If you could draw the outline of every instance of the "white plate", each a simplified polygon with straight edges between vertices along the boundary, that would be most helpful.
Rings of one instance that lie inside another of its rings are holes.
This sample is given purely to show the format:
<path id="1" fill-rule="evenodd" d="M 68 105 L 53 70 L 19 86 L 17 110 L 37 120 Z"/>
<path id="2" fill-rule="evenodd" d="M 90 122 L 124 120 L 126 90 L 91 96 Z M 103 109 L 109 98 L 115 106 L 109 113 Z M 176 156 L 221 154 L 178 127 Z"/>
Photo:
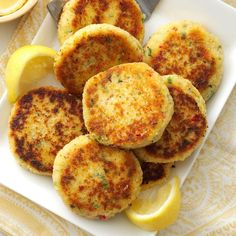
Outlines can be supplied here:
<path id="1" fill-rule="evenodd" d="M 145 41 L 161 25 L 165 23 L 182 19 L 189 19 L 201 23 L 222 40 L 225 53 L 225 71 L 222 83 L 218 91 L 211 100 L 207 104 L 209 127 L 208 134 L 212 128 L 234 86 L 236 81 L 236 68 L 235 64 L 236 58 L 236 32 L 234 28 L 236 20 L 236 11 L 222 2 L 217 0 L 162 0 L 157 7 L 151 18 L 146 24 L 146 34 Z M 113 235 L 114 236 L 126 235 L 131 236 L 150 236 L 156 234 L 153 232 L 146 232 L 141 230 L 129 222 L 126 217 L 122 214 L 106 222 L 95 221 L 76 216 L 62 202 L 60 198 L 54 189 L 50 178 L 34 175 L 18 166 L 15 161 L 9 149 L 7 134 L 7 123 L 11 107 L 6 98 L 5 94 L 0 103 L 0 118 L 1 116 L 0 131 L 1 136 L 0 145 L 0 182 L 6 186 L 14 190 L 49 210 L 75 224 L 94 235 L 107 236 Z M 52 47 L 58 49 L 58 43 L 56 33 L 56 26 L 48 14 L 32 44 L 40 44 Z M 191 168 L 201 148 L 201 146 L 189 159 L 177 165 L 173 172 L 178 175 L 183 183 Z M 52 84 L 60 86 L 51 76 L 40 83 L 41 85 Z M 34 87 L 39 86 L 35 83 Z"/>

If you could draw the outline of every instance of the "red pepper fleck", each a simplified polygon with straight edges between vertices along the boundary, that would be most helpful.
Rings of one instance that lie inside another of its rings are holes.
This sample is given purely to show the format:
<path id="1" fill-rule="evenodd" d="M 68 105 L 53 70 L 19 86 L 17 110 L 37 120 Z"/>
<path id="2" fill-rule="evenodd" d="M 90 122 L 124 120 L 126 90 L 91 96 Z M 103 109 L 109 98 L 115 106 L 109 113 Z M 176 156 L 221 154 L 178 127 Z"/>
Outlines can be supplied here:
<path id="1" fill-rule="evenodd" d="M 98 217 L 100 218 L 98 219 L 104 221 L 108 219 L 107 217 L 103 215 L 99 215 Z"/>

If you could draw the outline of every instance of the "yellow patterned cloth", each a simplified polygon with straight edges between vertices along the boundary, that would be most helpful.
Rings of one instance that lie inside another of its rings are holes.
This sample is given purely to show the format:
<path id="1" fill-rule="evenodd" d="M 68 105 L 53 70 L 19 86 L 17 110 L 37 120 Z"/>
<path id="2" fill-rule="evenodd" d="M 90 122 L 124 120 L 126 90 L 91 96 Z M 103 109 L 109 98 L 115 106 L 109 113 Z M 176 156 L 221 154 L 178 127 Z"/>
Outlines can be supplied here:
<path id="1" fill-rule="evenodd" d="M 162 236 L 204 235 L 230 235 L 228 236 L 236 235 L 236 141 L 236 89 L 235 87 L 229 99 L 194 166 L 182 189 L 182 205 L 180 214 L 177 223 L 158 234 Z M 75 226 L 58 217 L 5 187 L 0 185 L 0 231 L 7 235 L 28 235 L 47 236 L 51 235 L 55 236 L 68 235 L 87 235 Z M 47 0 L 40 0 L 30 14 L 23 17 L 20 22 L 7 49 L 0 57 L 0 74 L 3 78 L 5 65 L 10 54 L 17 48 L 31 42 L 43 20 L 47 12 L 46 9 Z M 4 82 L 0 80 L 0 96 L 4 87 Z M 236 6 L 236 0 L 227 0 L 231 5 Z"/>

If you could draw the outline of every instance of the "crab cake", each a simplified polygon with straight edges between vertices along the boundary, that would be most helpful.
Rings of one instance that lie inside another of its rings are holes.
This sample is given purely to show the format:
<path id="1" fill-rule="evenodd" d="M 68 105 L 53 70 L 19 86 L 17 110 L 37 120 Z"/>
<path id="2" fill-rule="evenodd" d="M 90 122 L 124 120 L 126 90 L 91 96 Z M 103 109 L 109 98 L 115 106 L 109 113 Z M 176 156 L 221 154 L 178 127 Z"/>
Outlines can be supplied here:
<path id="1" fill-rule="evenodd" d="M 135 0 L 86 0 L 88 1 L 80 0 L 69 0 L 64 7 L 58 25 L 58 37 L 61 44 L 68 38 L 74 34 L 78 30 L 88 25 L 93 24 L 108 23 L 124 29 L 135 37 L 141 42 L 142 42 L 144 35 L 144 31 L 143 16 L 138 4 L 137 4 Z"/>
<path id="2" fill-rule="evenodd" d="M 182 161 L 191 155 L 201 142 L 207 130 L 206 109 L 205 102 L 204 100 L 198 91 L 191 83 L 191 82 L 176 75 L 170 75 L 162 77 L 169 89 L 171 95 L 174 101 L 174 113 L 172 118 L 165 130 L 161 139 L 157 142 L 144 148 L 134 150 L 135 153 L 140 160 L 156 163 L 168 163 L 176 161 Z"/>
<path id="3" fill-rule="evenodd" d="M 58 151 L 66 144 L 76 137 L 84 133 L 85 129 L 83 122 L 82 111 L 82 105 L 80 100 L 74 96 L 63 90 L 51 87 L 43 87 L 29 91 L 26 95 L 24 95 L 14 104 L 9 121 L 9 140 L 12 152 L 20 165 L 34 173 L 44 175 L 51 175 L 53 167 L 54 160 Z"/>
<path id="4" fill-rule="evenodd" d="M 111 68 L 94 76 L 86 83 L 83 95 L 83 114 L 86 128 L 97 141 L 105 145 L 110 145 L 127 149 L 142 147 L 157 141 L 161 136 L 172 116 L 173 112 L 173 101 L 166 86 L 160 76 L 150 67 L 144 63 L 128 63 Z"/>
<path id="5" fill-rule="evenodd" d="M 159 163 L 145 162 L 141 162 L 141 168 L 143 172 L 143 179 L 142 186 L 142 190 L 145 190 L 161 184 L 164 182 L 165 182 L 169 175 L 172 164 L 170 163 Z"/>
<path id="6" fill-rule="evenodd" d="M 64 43 L 55 59 L 55 71 L 56 77 L 67 90 L 74 94 L 81 95 L 85 84 L 88 79 L 98 73 L 116 65 L 128 62 L 138 62 L 143 60 L 143 50 L 141 45 L 136 38 L 135 38 L 127 32 L 115 26 L 107 24 L 99 24 L 95 25 L 90 25 L 78 31 Z"/>
<path id="7" fill-rule="evenodd" d="M 222 46 L 218 39 L 212 34 L 207 31 L 202 25 L 186 20 L 169 24 L 159 29 L 149 40 L 145 47 L 145 57 L 144 61 L 154 68 L 159 73 L 162 75 L 177 74 L 191 81 L 195 87 L 199 90 L 201 94 L 206 101 L 215 93 L 221 81 L 223 70 L 223 53 Z"/>
<path id="8" fill-rule="evenodd" d="M 53 181 L 56 189 L 67 206 L 68 206 L 78 214 L 90 218 L 108 219 L 128 207 L 131 202 L 135 200 L 140 191 L 140 187 L 142 182 L 142 171 L 139 163 L 132 152 L 121 150 L 114 148 L 101 145 L 95 141 L 88 135 L 83 135 L 73 140 L 62 149 L 57 155 L 53 169 Z"/>

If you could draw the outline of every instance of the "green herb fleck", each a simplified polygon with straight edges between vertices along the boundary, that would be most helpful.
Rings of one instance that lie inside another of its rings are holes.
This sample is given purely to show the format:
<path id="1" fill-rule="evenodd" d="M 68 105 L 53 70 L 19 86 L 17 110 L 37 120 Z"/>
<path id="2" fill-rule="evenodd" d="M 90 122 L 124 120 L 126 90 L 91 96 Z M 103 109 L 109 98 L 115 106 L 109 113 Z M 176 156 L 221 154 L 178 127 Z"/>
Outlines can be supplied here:
<path id="1" fill-rule="evenodd" d="M 104 180 L 107 182 L 103 182 L 103 188 L 105 189 L 109 189 L 109 182 L 108 184 L 107 180 Z"/>
<path id="2" fill-rule="evenodd" d="M 172 84 L 172 78 L 170 77 L 167 78 L 168 84 Z"/>
<path id="3" fill-rule="evenodd" d="M 109 187 L 109 183 L 104 175 L 99 173 L 97 173 L 96 172 L 95 177 L 98 177 L 101 181 L 104 189 L 108 189 Z"/>
<path id="4" fill-rule="evenodd" d="M 41 148 L 42 146 L 42 141 L 38 142 L 40 143 L 35 144 L 35 148 Z"/>
<path id="5" fill-rule="evenodd" d="M 142 20 L 141 18 L 142 22 L 143 23 L 144 23 L 146 16 L 145 14 L 142 14 Z"/>
<path id="6" fill-rule="evenodd" d="M 223 47 L 220 45 L 219 44 L 218 49 L 221 49 Z"/>
<path id="7" fill-rule="evenodd" d="M 93 208 L 97 209 L 101 206 L 96 202 L 93 202 L 92 207 L 93 205 Z"/>
<path id="8" fill-rule="evenodd" d="M 122 83 L 124 81 L 120 79 L 119 78 L 118 83 Z"/>
<path id="9" fill-rule="evenodd" d="M 152 52 L 151 48 L 147 47 L 147 54 L 148 56 L 152 56 Z"/>

